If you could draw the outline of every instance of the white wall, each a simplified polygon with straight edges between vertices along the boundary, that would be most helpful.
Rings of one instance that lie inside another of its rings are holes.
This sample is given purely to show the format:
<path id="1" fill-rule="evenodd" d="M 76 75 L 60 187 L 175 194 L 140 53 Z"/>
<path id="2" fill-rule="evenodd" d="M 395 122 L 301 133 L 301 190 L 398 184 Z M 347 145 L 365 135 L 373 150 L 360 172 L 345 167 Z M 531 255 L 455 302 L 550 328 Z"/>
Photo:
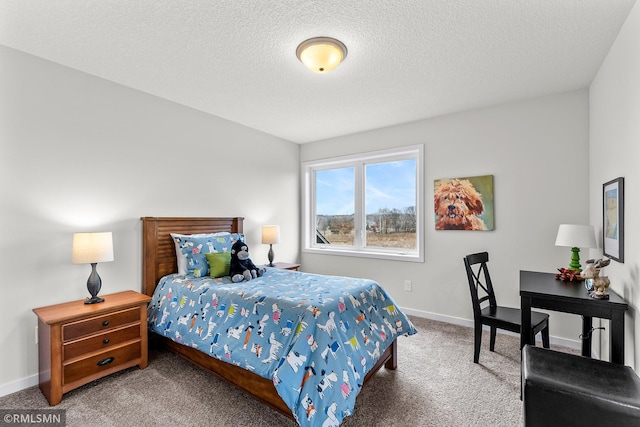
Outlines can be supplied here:
<path id="1" fill-rule="evenodd" d="M 445 317 L 445 320 L 472 319 L 470 296 L 462 259 L 467 254 L 487 250 L 490 254 L 490 268 L 499 303 L 519 307 L 519 269 L 553 272 L 569 263 L 570 249 L 554 247 L 558 223 L 589 223 L 588 154 L 588 94 L 587 89 L 446 116 L 305 145 L 301 147 L 301 161 L 407 145 L 425 144 L 425 161 L 426 263 L 418 263 L 381 260 L 373 261 L 357 258 L 303 253 L 301 257 L 304 270 L 318 272 L 370 277 L 380 282 L 391 294 L 398 304 L 412 312 Z M 459 231 L 435 231 L 433 215 L 433 183 L 435 179 L 494 174 L 496 231 L 481 232 Z M 577 341 L 581 328 L 580 317 L 552 312 L 550 331 L 555 338 Z M 413 281 L 413 292 L 405 292 L 402 285 L 405 278 Z"/>
<path id="2" fill-rule="evenodd" d="M 87 297 L 86 282 L 91 268 L 87 265 L 72 265 L 70 259 L 72 233 L 78 231 L 113 231 L 115 262 L 99 264 L 98 270 L 103 280 L 102 294 L 141 288 L 141 216 L 245 216 L 245 230 L 255 263 L 266 263 L 268 247 L 260 243 L 260 226 L 265 223 L 281 224 L 282 243 L 276 247 L 277 260 L 297 262 L 299 234 L 299 145 L 292 143 L 0 46 L 0 181 L 1 213 L 0 275 L 2 279 L 0 318 L 0 395 L 19 389 L 37 380 L 38 358 L 34 334 L 36 319 L 33 308 Z"/>
<path id="3" fill-rule="evenodd" d="M 611 281 L 611 287 L 625 298 L 630 306 L 626 319 L 625 363 L 635 367 L 640 366 L 640 317 L 636 315 L 640 302 L 640 227 L 637 213 L 640 209 L 640 21 L 640 5 L 636 3 L 590 88 L 590 103 L 591 107 L 590 122 L 590 214 L 592 223 L 597 224 L 601 234 L 602 226 L 602 184 L 618 177 L 625 177 L 625 229 L 624 233 L 625 249 L 624 263 L 612 262 L 605 270 Z M 608 355 L 608 340 L 603 339 L 602 352 Z"/>

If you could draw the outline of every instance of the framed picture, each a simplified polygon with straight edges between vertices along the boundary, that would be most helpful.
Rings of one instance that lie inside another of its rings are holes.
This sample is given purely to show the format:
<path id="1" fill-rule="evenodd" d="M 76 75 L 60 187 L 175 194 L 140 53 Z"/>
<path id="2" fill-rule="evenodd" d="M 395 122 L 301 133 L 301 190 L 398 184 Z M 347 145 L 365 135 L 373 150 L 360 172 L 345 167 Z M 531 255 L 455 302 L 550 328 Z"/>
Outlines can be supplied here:
<path id="1" fill-rule="evenodd" d="M 620 177 L 603 184 L 603 252 L 605 256 L 622 263 L 624 262 L 624 178 Z"/>
<path id="2" fill-rule="evenodd" d="M 485 176 L 464 177 L 434 180 L 434 214 L 436 230 L 465 230 L 488 231 L 494 230 L 494 198 L 493 175 L 483 175 Z"/>

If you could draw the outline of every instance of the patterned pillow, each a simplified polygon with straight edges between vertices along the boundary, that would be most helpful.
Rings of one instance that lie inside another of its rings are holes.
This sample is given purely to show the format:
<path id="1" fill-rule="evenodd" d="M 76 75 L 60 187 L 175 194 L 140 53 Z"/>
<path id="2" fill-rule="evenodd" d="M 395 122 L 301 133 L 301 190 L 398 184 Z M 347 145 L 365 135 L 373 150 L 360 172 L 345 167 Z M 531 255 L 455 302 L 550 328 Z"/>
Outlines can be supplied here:
<path id="1" fill-rule="evenodd" d="M 232 246 L 235 241 L 240 240 L 244 241 L 244 235 L 239 233 L 232 233 L 225 232 L 221 233 L 184 235 L 173 233 L 171 235 L 175 244 L 178 270 L 178 274 L 199 277 L 207 276 L 209 273 L 209 267 L 206 258 L 206 253 L 225 252 L 230 252 Z"/>

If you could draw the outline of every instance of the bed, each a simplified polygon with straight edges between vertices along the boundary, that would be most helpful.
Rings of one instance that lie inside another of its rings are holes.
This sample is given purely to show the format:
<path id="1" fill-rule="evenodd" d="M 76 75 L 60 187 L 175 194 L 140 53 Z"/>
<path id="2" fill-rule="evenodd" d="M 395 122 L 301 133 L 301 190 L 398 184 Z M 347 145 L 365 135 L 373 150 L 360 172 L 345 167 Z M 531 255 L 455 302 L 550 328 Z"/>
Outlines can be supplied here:
<path id="1" fill-rule="evenodd" d="M 152 342 L 163 346 L 234 385 L 256 399 L 305 426 L 337 426 L 352 411 L 356 396 L 366 381 L 382 367 L 397 369 L 397 336 L 417 333 L 409 320 L 380 286 L 371 280 L 318 275 L 294 271 L 267 268 L 263 276 L 247 282 L 234 283 L 227 277 L 193 277 L 192 270 L 186 275 L 178 273 L 179 266 L 174 235 L 222 235 L 226 239 L 243 237 L 243 217 L 213 218 L 169 218 L 143 217 L 142 221 L 143 247 L 143 293 L 152 297 L 148 316 Z"/>

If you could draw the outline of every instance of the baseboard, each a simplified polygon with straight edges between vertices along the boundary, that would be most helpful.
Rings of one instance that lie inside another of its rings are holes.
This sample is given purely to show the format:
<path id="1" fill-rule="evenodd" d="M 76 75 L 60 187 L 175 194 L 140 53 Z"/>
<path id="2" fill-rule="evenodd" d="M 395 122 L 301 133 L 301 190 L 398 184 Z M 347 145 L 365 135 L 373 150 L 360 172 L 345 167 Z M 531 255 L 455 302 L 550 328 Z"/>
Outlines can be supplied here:
<path id="1" fill-rule="evenodd" d="M 428 312 L 424 311 L 401 307 L 402 311 L 407 314 L 432 320 L 473 328 L 473 322 L 472 320 L 438 314 Z M 580 351 L 582 345 L 580 341 L 571 340 L 559 337 L 550 336 L 550 344 L 569 348 Z M 498 333 L 514 336 L 518 336 L 520 335 L 509 331 L 499 330 Z M 489 329 L 488 327 L 484 327 L 484 329 Z"/>
<path id="2" fill-rule="evenodd" d="M 0 385 L 0 397 L 2 397 L 16 392 L 30 387 L 38 385 L 39 381 L 39 374 L 35 374 L 30 376 L 17 380 L 4 384 Z"/>

